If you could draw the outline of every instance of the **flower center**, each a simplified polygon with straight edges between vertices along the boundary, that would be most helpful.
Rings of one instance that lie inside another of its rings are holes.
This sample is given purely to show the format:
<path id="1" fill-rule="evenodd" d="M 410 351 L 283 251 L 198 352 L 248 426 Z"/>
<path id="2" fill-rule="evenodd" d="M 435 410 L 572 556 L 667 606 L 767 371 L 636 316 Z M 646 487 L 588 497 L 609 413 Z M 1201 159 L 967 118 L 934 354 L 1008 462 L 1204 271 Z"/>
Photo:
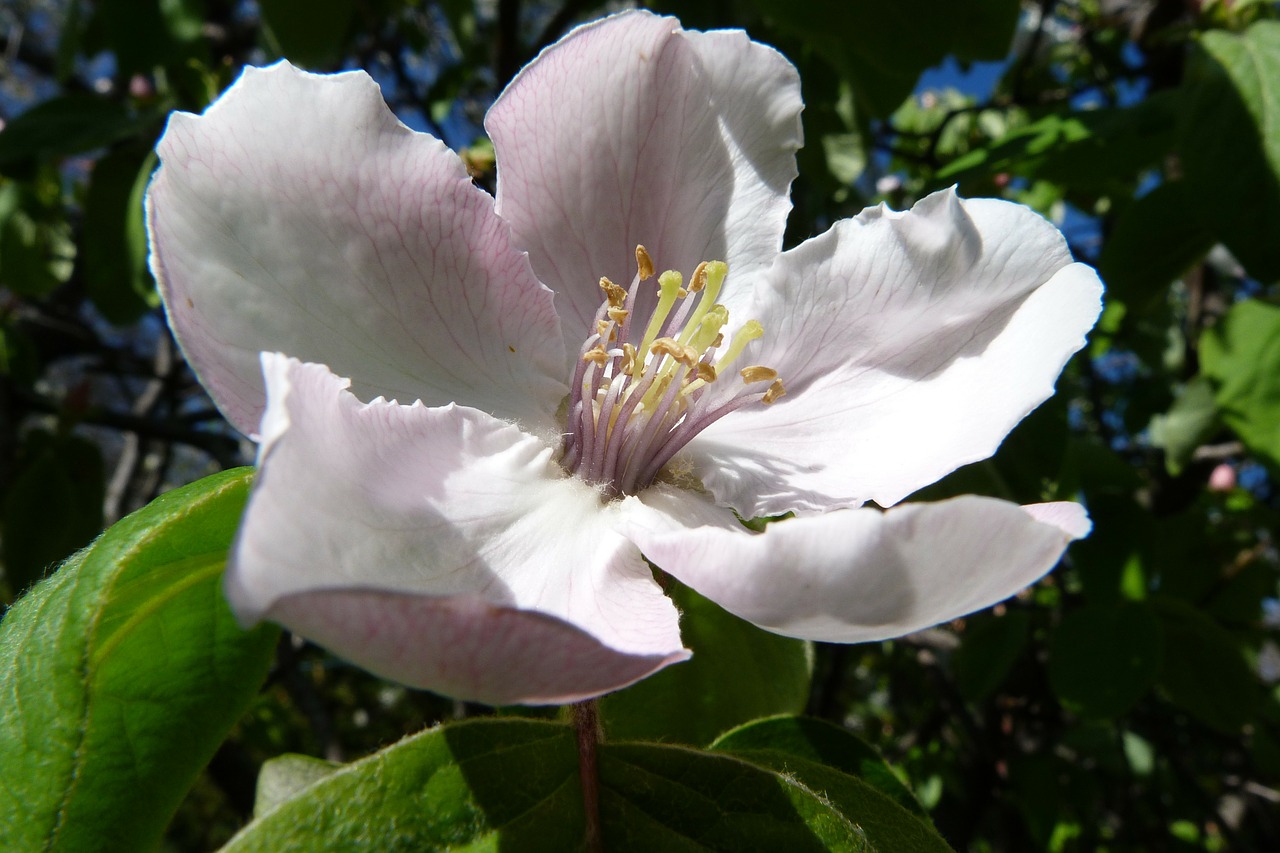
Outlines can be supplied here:
<path id="1" fill-rule="evenodd" d="M 637 272 L 628 291 L 604 277 L 599 282 L 605 296 L 580 353 L 570 391 L 562 466 L 573 475 L 603 487 L 608 497 L 635 493 L 651 484 L 676 453 L 703 429 L 733 411 L 751 403 L 771 404 L 786 392 L 774 369 L 758 365 L 741 368 L 732 378 L 726 372 L 750 342 L 762 336 L 763 328 L 755 319 L 743 324 L 726 344 L 722 331 L 729 319 L 728 309 L 716 302 L 729 269 L 722 261 L 703 262 L 697 267 L 686 289 L 680 272 L 666 271 L 658 277 L 657 305 L 645 323 L 633 313 L 640 283 L 653 277 L 654 265 L 644 246 L 636 246 Z"/>

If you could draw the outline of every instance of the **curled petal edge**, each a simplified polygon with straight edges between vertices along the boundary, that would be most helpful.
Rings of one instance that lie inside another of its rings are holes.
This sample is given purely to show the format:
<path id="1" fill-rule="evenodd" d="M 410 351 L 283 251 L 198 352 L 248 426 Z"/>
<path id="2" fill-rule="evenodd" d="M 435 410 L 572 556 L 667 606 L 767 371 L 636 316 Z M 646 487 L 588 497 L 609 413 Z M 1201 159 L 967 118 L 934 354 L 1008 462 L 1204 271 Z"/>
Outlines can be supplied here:
<path id="1" fill-rule="evenodd" d="M 373 590 L 314 590 L 278 599 L 265 615 L 371 672 L 406 685 L 486 704 L 556 705 L 586 700 L 627 686 L 671 664 L 689 659 L 691 652 L 682 649 L 667 655 L 633 655 L 611 649 L 580 629 L 547 614 L 503 607 L 470 596 L 438 597 Z"/>

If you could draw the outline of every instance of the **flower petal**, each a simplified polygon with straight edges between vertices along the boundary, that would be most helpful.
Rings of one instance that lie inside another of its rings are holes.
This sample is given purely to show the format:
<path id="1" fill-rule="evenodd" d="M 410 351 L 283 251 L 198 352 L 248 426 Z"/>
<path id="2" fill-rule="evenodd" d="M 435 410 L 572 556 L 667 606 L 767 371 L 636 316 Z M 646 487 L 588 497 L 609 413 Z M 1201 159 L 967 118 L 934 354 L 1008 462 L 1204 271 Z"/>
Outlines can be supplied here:
<path id="1" fill-rule="evenodd" d="M 539 277 L 555 289 L 567 343 L 575 352 L 601 300 L 596 282 L 604 275 L 625 286 L 635 275 L 634 246 L 644 243 L 660 270 L 672 268 L 689 275 L 701 260 L 722 259 L 739 275 L 770 264 L 780 249 L 796 167 L 794 154 L 801 144 L 799 79 L 794 67 L 773 49 L 750 41 L 742 31 L 684 32 L 675 20 L 637 10 L 580 27 L 541 54 L 514 79 L 488 113 L 485 125 L 495 145 L 498 162 L 498 211 L 509 222 Z"/>
<path id="2" fill-rule="evenodd" d="M 850 509 L 774 522 L 759 535 L 725 522 L 707 502 L 700 510 L 691 508 L 689 498 L 675 499 L 671 490 L 655 490 L 644 495 L 647 514 L 632 507 L 625 532 L 657 566 L 732 612 L 770 631 L 808 639 L 835 642 L 864 642 L 896 637 L 961 616 L 1005 599 L 1038 579 L 1056 564 L 1069 542 L 1089 529 L 1082 507 L 1072 504 L 1047 504 L 1029 508 L 991 498 L 967 496 L 932 504 L 907 504 L 882 512 L 871 509 Z"/>
<path id="3" fill-rule="evenodd" d="M 752 359 L 778 370 L 788 393 L 775 405 L 744 408 L 710 427 L 688 447 L 696 472 L 717 498 L 749 517 L 857 505 L 869 499 L 887 506 L 966 463 L 989 457 L 1012 427 L 1053 393 L 1055 380 L 1100 313 L 1101 284 L 1092 269 L 1072 262 L 1063 237 L 1047 222 L 1027 208 L 996 200 L 961 200 L 950 190 L 927 197 L 905 214 L 874 208 L 781 256 L 777 265 L 759 279 L 752 314 L 764 324 L 765 335 Z"/>
<path id="4" fill-rule="evenodd" d="M 455 401 L 551 430 L 550 415 L 564 394 L 564 351 L 550 292 L 535 280 L 525 257 L 510 246 L 508 228 L 493 214 L 491 197 L 472 185 L 459 158 L 432 137 L 409 130 L 392 116 L 372 79 L 361 71 L 328 76 L 307 74 L 283 62 L 266 69 L 250 69 L 202 116 L 174 113 L 158 149 L 163 164 L 148 190 L 148 223 L 152 239 L 152 263 L 175 332 L 198 376 L 231 421 L 245 433 L 256 427 L 265 403 L 257 354 L 263 349 L 282 350 L 353 376 L 356 394 L 441 403 Z"/>
<path id="5" fill-rule="evenodd" d="M 379 399 L 362 405 L 326 367 L 264 353 L 269 403 L 261 428 L 260 470 L 230 563 L 226 585 L 232 608 L 244 622 L 274 619 L 374 672 L 411 684 L 485 701 L 550 702 L 613 689 L 687 656 L 680 642 L 676 609 L 662 593 L 636 548 L 613 530 L 611 511 L 588 485 L 561 475 L 544 443 L 477 410 L 461 407 L 402 406 Z M 496 670 L 488 664 L 520 642 L 521 632 L 528 632 L 528 654 Z M 506 681 L 507 669 L 518 665 L 526 674 L 515 682 Z"/>

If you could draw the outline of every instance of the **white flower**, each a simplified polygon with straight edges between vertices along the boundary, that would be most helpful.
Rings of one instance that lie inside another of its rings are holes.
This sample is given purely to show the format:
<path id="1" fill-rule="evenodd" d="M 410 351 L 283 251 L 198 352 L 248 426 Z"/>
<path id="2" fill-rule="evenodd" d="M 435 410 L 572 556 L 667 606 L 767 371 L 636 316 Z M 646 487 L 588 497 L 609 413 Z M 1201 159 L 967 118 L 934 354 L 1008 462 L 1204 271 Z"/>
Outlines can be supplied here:
<path id="1" fill-rule="evenodd" d="M 989 456 L 1012 427 L 1041 401 L 1099 313 L 1101 285 L 1048 223 L 1019 205 L 936 193 L 905 213 L 872 208 L 787 252 L 780 251 L 801 134 L 799 78 L 785 58 L 736 31 L 686 32 L 672 19 L 631 11 L 575 30 L 520 72 L 485 120 L 499 159 L 497 201 L 473 185 L 455 153 L 398 123 L 365 73 L 311 76 L 284 64 L 249 71 L 202 116 L 175 114 L 158 149 L 163 163 L 148 193 L 153 264 L 174 329 L 195 371 L 229 420 L 260 441 L 259 473 L 229 566 L 226 592 L 242 621 L 275 620 L 383 676 L 448 694 L 495 703 L 573 701 L 615 689 L 685 657 L 676 612 L 644 558 L 732 611 L 775 633 L 847 643 L 897 636 L 1001 601 L 1050 569 L 1089 520 L 1075 503 L 1020 507 L 980 496 L 880 510 L 963 464 Z M 737 522 L 742 517 L 797 514 L 756 534 Z M 688 278 L 661 277 L 664 297 L 643 267 L 647 258 Z"/>

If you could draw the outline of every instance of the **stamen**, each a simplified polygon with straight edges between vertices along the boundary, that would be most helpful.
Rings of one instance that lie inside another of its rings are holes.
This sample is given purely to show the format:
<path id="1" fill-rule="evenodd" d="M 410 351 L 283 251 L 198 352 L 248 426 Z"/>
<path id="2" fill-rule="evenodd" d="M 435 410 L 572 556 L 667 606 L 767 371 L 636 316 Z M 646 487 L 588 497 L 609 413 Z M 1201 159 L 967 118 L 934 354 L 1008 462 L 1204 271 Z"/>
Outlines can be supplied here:
<path id="1" fill-rule="evenodd" d="M 750 343 L 764 335 L 763 327 L 753 319 L 743 324 L 727 343 L 723 330 L 730 318 L 727 308 L 716 302 L 729 270 L 721 261 L 704 261 L 695 268 L 686 290 L 681 274 L 671 269 L 658 276 L 657 303 L 649 317 L 634 316 L 641 282 L 654 276 L 653 260 L 642 245 L 636 248 L 637 274 L 626 291 L 604 276 L 598 281 L 604 297 L 581 349 L 571 386 L 562 465 L 573 474 L 600 487 L 606 497 L 637 493 L 658 477 L 675 454 L 707 426 L 746 405 L 770 404 L 786 393 L 776 371 L 764 365 L 751 365 L 739 371 L 743 384 L 718 380 Z M 633 324 L 637 318 L 646 321 L 643 327 Z M 757 390 L 767 381 L 767 390 Z"/>

